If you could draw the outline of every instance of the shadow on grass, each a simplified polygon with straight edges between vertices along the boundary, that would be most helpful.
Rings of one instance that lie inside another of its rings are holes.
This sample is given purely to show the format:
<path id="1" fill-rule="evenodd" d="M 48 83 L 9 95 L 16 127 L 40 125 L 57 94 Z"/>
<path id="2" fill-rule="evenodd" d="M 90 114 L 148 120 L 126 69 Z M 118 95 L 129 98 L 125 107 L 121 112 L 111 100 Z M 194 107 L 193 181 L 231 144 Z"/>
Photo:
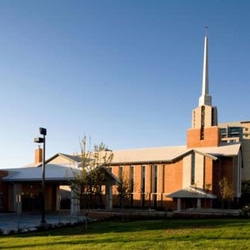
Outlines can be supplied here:
<path id="1" fill-rule="evenodd" d="M 9 236 L 15 238 L 22 237 L 51 236 L 66 236 L 89 235 L 96 234 L 119 233 L 127 233 L 158 230 L 169 230 L 190 229 L 197 228 L 201 229 L 210 228 L 220 228 L 221 230 L 230 228 L 234 227 L 237 228 L 248 227 L 250 230 L 250 220 L 244 219 L 160 219 L 158 220 L 150 220 L 130 221 L 126 222 L 116 221 L 99 221 L 93 222 L 88 224 L 88 228 L 86 230 L 84 224 L 76 226 L 68 226 L 70 227 L 51 229 L 42 231 L 23 233 Z"/>

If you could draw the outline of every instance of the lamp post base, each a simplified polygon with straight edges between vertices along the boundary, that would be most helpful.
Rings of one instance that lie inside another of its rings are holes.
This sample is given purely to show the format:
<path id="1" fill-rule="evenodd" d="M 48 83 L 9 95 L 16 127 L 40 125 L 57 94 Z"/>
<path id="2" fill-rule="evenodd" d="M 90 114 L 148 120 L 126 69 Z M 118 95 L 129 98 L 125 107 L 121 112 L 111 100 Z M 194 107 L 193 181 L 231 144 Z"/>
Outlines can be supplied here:
<path id="1" fill-rule="evenodd" d="M 46 221 L 41 221 L 40 223 L 40 227 L 44 229 L 48 229 L 49 225 Z"/>

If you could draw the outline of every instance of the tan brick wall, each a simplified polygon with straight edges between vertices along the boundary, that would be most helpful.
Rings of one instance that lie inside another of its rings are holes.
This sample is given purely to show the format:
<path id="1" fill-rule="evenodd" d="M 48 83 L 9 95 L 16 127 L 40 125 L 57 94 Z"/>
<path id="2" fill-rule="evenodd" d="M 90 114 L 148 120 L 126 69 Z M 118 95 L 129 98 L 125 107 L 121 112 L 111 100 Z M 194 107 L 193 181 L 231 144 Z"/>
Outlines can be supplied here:
<path id="1" fill-rule="evenodd" d="M 203 155 L 199 154 L 196 153 L 195 156 L 195 185 L 200 188 L 203 188 L 204 186 L 204 159 L 205 157 Z"/>
<path id="2" fill-rule="evenodd" d="M 217 108 L 215 107 L 204 105 L 206 106 L 199 106 L 193 110 L 192 115 L 192 128 L 196 129 L 201 128 L 202 124 L 202 110 L 204 107 L 204 121 L 203 121 L 205 129 L 206 128 L 208 128 L 212 126 L 217 124 L 218 120 L 217 115 Z"/>
<path id="3" fill-rule="evenodd" d="M 182 188 L 184 188 L 190 186 L 191 182 L 191 171 L 192 159 L 192 155 L 190 154 L 186 156 L 185 156 L 183 160 L 183 172 L 182 176 L 183 174 L 182 181 Z"/>

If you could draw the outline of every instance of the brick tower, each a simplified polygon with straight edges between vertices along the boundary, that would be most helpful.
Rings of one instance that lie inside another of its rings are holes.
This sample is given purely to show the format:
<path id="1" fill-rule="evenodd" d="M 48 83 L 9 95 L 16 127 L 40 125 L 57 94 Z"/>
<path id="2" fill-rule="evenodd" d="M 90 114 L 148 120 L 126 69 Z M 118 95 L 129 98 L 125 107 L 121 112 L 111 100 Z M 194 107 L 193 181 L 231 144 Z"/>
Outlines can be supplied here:
<path id="1" fill-rule="evenodd" d="M 209 87 L 208 64 L 208 42 L 207 27 L 206 29 L 206 33 L 204 41 L 204 53 L 203 70 L 202 93 L 199 99 L 199 106 L 193 110 L 192 115 L 192 127 L 187 130 L 187 148 L 204 147 L 219 146 L 220 140 L 217 115 L 217 108 L 212 106 L 212 98 L 209 94 Z"/>

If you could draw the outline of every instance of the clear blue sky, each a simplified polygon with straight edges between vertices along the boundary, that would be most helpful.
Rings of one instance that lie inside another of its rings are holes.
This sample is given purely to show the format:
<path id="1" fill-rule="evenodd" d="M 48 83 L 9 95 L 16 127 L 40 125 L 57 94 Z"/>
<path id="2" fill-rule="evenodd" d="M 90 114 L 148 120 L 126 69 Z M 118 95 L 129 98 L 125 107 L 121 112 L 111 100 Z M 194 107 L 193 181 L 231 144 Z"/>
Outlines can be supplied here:
<path id="1" fill-rule="evenodd" d="M 102 142 L 112 149 L 122 149 L 182 145 L 186 144 L 186 131 L 191 125 L 191 112 L 198 104 L 198 99 L 201 93 L 202 77 L 203 49 L 205 26 L 209 26 L 209 59 L 210 91 L 214 105 L 218 107 L 219 115 L 219 122 L 250 120 L 249 111 L 250 76 L 249 72 L 250 58 L 250 1 L 214 0 L 203 1 L 199 0 L 128 0 L 124 1 L 110 0 L 52 0 L 0 0 L 0 7 L 0 135 L 0 151 L 1 167 L 20 167 L 34 161 L 34 151 L 37 146 L 32 140 L 39 135 L 38 127 L 44 127 L 48 129 L 46 157 L 52 157 L 56 152 L 71 153 L 79 151 L 79 143 L 83 136 L 91 137 L 92 145 Z"/>

